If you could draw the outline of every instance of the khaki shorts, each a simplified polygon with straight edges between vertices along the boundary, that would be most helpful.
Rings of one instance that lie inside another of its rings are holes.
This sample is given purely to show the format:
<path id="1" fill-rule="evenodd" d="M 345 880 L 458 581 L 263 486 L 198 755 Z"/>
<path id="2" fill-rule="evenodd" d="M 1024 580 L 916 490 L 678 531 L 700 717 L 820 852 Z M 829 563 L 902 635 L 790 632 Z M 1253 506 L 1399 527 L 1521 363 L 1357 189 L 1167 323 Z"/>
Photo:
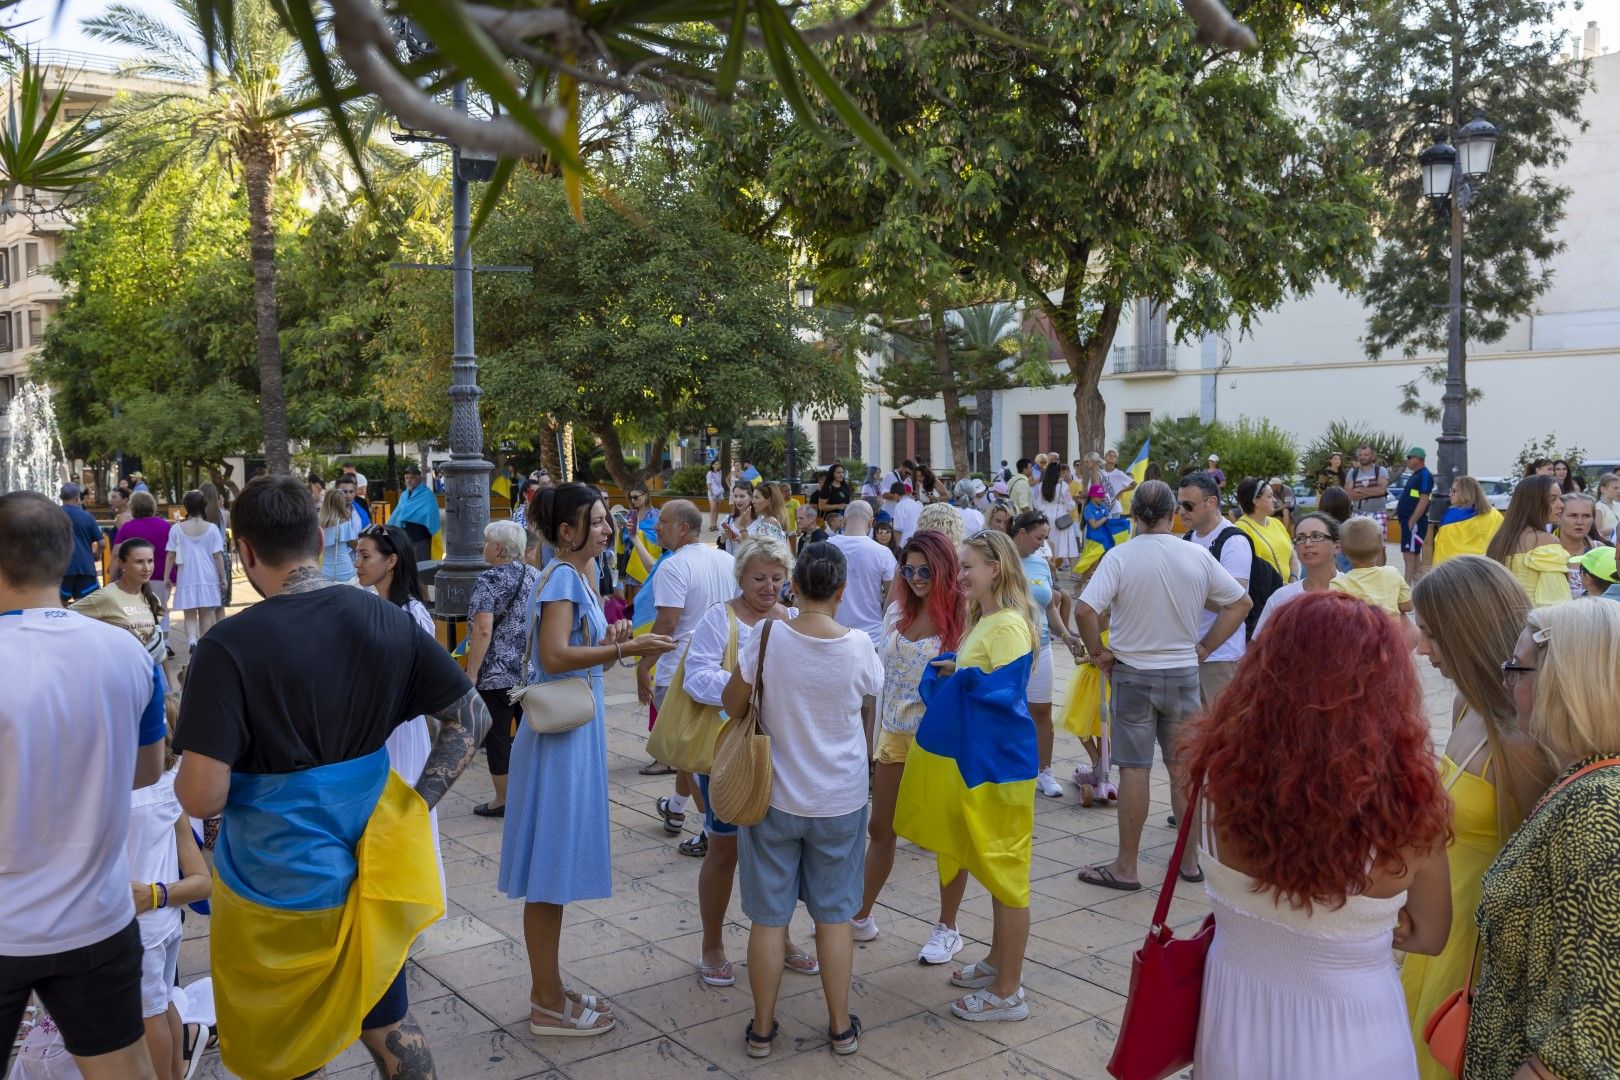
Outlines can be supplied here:
<path id="1" fill-rule="evenodd" d="M 1207 709 L 1234 678 L 1237 665 L 1237 661 L 1207 661 L 1199 665 L 1199 680 L 1202 704 Z"/>
<path id="2" fill-rule="evenodd" d="M 879 731 L 874 759 L 877 763 L 903 765 L 914 742 L 914 734 L 901 732 Z"/>

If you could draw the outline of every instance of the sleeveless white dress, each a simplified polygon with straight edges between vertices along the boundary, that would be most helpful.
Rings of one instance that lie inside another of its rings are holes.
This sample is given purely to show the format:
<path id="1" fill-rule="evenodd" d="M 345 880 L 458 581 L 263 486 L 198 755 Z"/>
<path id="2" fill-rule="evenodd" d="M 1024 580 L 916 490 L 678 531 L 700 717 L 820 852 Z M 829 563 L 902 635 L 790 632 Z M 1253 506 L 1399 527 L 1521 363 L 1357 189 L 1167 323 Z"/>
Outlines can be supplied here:
<path id="1" fill-rule="evenodd" d="M 1253 892 L 1254 879 L 1219 862 L 1207 830 L 1202 863 L 1217 926 L 1205 969 L 1194 1065 L 1196 1080 L 1251 1080 L 1268 1077 L 1319 1080 L 1416 1080 L 1418 1073 L 1403 991 L 1392 955 L 1392 932 L 1406 893 L 1386 899 L 1352 896 L 1337 910 L 1318 905 L 1308 913 L 1276 898 L 1274 891 Z"/>
<path id="2" fill-rule="evenodd" d="M 432 748 L 433 741 L 426 716 L 418 716 L 394 728 L 385 743 L 391 768 L 408 784 L 414 785 L 420 777 Z M 421 629 L 430 635 L 436 634 L 432 615 L 423 604 L 413 599 L 406 606 L 406 610 Z M 430 813 L 430 823 L 441 882 L 447 902 L 447 887 L 444 876 L 437 812 L 433 809 Z"/>

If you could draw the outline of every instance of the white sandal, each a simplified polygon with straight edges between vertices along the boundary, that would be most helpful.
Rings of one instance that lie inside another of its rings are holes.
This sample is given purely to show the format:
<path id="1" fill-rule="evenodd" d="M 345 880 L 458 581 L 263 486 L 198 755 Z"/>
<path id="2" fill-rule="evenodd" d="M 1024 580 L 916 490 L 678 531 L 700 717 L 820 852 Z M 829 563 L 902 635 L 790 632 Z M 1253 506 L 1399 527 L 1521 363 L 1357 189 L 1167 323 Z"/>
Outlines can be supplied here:
<path id="1" fill-rule="evenodd" d="M 532 1010 L 562 1023 L 558 1025 L 538 1025 L 531 1021 L 528 1026 L 532 1034 L 538 1036 L 577 1037 L 591 1037 L 605 1034 L 616 1028 L 616 1019 L 610 1014 L 599 1011 L 566 998 L 564 1009 L 561 1013 L 552 1011 L 531 1003 Z M 582 1010 L 577 1016 L 572 1014 L 575 1005 Z M 598 1026 L 597 1021 L 606 1018 L 607 1024 Z"/>
<path id="2" fill-rule="evenodd" d="M 605 997 L 599 997 L 593 994 L 585 994 L 569 989 L 565 989 L 565 998 L 569 1001 L 606 1015 L 612 1015 L 612 1003 Z M 542 1011 L 543 1007 L 531 999 L 530 1004 L 531 1008 Z"/>
<path id="3" fill-rule="evenodd" d="M 995 979 L 997 972 L 985 960 L 977 960 L 952 974 L 949 980 L 951 985 L 968 989 L 979 989 L 989 986 Z"/>
<path id="4" fill-rule="evenodd" d="M 1027 1019 L 1030 1011 L 1021 986 L 1010 998 L 999 998 L 985 987 L 951 1003 L 952 1013 L 961 1019 L 973 1022 L 1020 1021 Z"/>

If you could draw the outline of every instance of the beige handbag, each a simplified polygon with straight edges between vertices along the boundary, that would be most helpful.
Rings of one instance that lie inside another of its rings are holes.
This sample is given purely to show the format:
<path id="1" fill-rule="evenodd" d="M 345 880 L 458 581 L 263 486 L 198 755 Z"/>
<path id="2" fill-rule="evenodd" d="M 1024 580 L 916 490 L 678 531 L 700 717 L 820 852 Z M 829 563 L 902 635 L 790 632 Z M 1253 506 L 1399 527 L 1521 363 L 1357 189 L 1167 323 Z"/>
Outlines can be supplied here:
<path id="1" fill-rule="evenodd" d="M 721 708 L 696 702 L 686 692 L 684 686 L 685 663 L 691 646 L 690 638 L 668 689 L 647 742 L 647 753 L 655 760 L 682 771 L 708 775 L 712 768 L 716 738 L 725 720 Z M 721 663 L 726 672 L 735 671 L 738 647 L 738 620 L 727 603 L 728 636 Z"/>
<path id="2" fill-rule="evenodd" d="M 764 733 L 760 719 L 763 696 L 763 664 L 772 620 L 765 620 L 760 629 L 760 650 L 749 705 L 742 715 L 729 718 L 716 737 L 709 789 L 714 814 L 720 820 L 739 826 L 752 826 L 763 820 L 770 806 L 773 778 L 770 737 Z"/>
<path id="3" fill-rule="evenodd" d="M 566 732 L 585 725 L 596 717 L 596 693 L 588 671 L 585 675 L 516 686 L 508 692 L 509 701 L 520 708 L 529 727 L 538 734 L 554 734 Z M 537 615 L 531 622 L 525 650 L 525 663 L 534 653 L 534 644 L 540 621 Z M 560 559 L 549 568 L 537 587 L 537 593 L 542 592 L 550 575 L 560 563 Z"/>

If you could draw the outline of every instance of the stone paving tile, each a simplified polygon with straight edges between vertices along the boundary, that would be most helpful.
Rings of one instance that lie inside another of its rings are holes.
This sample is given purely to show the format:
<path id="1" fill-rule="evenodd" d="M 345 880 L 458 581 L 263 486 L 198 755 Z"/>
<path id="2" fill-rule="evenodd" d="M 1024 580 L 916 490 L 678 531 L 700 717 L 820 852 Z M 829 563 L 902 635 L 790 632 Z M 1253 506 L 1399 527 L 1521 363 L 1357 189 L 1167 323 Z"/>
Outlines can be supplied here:
<path id="1" fill-rule="evenodd" d="M 628 673 L 609 675 L 609 790 L 614 893 L 567 908 L 561 949 L 566 981 L 574 989 L 610 995 L 619 1024 L 605 1037 L 573 1039 L 531 1035 L 527 1028 L 529 980 L 520 905 L 496 889 L 503 821 L 471 814 L 491 791 L 482 756 L 441 806 L 439 818 L 449 897 L 448 917 L 423 933 L 407 967 L 415 1016 L 429 1034 L 441 1077 L 501 1080 L 660 1080 L 667 1078 L 745 1076 L 752 1080 L 950 1076 L 1034 1080 L 1103 1076 L 1125 1003 L 1131 955 L 1146 931 L 1175 835 L 1165 824 L 1170 790 L 1161 766 L 1154 770 L 1140 866 L 1145 888 L 1131 894 L 1079 883 L 1078 868 L 1114 857 L 1117 811 L 1079 807 L 1067 775 L 1083 753 L 1067 733 L 1059 733 L 1056 770 L 1067 797 L 1037 800 L 1032 865 L 1031 938 L 1023 976 L 1032 1018 L 1020 1024 L 967 1024 L 949 1015 L 948 1003 L 963 992 L 947 983 L 950 969 L 985 954 L 991 927 L 989 895 L 971 882 L 959 918 L 967 946 L 954 965 L 928 967 L 915 961 L 938 913 L 938 875 L 932 857 L 903 841 L 876 911 L 882 936 L 856 947 L 850 1007 L 866 1025 L 858 1054 L 837 1058 L 825 1042 L 826 1012 L 818 980 L 784 972 L 777 1009 L 784 1031 L 768 1059 L 747 1058 L 741 1034 L 753 1011 L 746 961 L 747 923 L 734 888 L 724 939 L 739 980 L 733 988 L 706 988 L 693 971 L 701 939 L 695 888 L 701 861 L 680 856 L 654 811 L 654 800 L 673 791 L 673 777 L 641 777 L 647 724 Z M 181 951 L 182 982 L 207 973 L 207 920 L 190 919 Z M 1193 927 L 1210 911 L 1203 887 L 1178 882 L 1169 922 Z M 1446 735 L 1450 693 L 1428 666 L 1421 664 L 1427 709 L 1438 741 Z M 333 1062 L 326 1074 L 356 1080 L 375 1074 L 358 1043 Z M 791 928 L 795 940 L 813 949 L 813 928 L 801 907 Z M 1059 717 L 1072 664 L 1060 655 L 1056 677 Z M 204 1064 L 200 1077 L 230 1080 L 215 1056 Z M 701 818 L 690 806 L 685 836 L 696 832 Z"/>

